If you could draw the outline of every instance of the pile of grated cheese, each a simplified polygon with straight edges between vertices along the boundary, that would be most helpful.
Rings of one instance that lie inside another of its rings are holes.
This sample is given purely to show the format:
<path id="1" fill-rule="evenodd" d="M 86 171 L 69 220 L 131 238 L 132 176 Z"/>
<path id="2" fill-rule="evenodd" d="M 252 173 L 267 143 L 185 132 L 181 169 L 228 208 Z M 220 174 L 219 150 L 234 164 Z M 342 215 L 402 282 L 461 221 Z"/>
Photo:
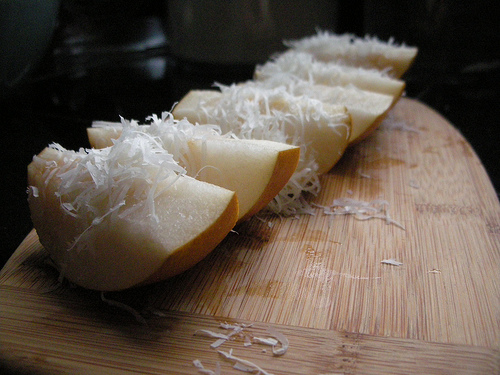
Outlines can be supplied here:
<path id="1" fill-rule="evenodd" d="M 271 327 L 268 330 L 268 334 L 272 337 L 260 337 L 249 334 L 246 330 L 254 324 L 224 323 L 220 323 L 219 327 L 230 332 L 226 334 L 206 329 L 202 329 L 195 331 L 194 335 L 204 336 L 217 339 L 209 346 L 213 349 L 216 349 L 226 342 L 232 340 L 237 337 L 244 337 L 244 347 L 250 346 L 254 343 L 271 346 L 272 350 L 274 356 L 282 356 L 287 352 L 289 345 L 289 340 L 284 334 Z M 233 348 L 227 352 L 222 350 L 216 350 L 223 358 L 233 363 L 233 368 L 240 371 L 247 372 L 255 372 L 264 375 L 272 375 L 255 363 L 237 356 L 233 355 Z M 219 375 L 221 372 L 220 362 L 217 362 L 217 367 L 215 371 L 205 368 L 200 360 L 196 359 L 192 363 L 198 370 L 198 372 L 209 375 Z M 282 346 L 278 348 L 278 344 Z"/>

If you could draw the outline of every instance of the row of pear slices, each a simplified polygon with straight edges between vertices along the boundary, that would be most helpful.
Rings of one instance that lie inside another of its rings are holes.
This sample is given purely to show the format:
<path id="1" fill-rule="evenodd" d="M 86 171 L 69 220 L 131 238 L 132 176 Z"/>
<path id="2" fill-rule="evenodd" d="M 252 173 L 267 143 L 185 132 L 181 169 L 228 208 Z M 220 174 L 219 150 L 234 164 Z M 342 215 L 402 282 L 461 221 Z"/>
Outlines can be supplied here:
<path id="1" fill-rule="evenodd" d="M 29 203 L 33 223 L 41 242 L 60 271 L 61 276 L 82 287 L 103 291 L 114 291 L 154 282 L 176 275 L 195 265 L 218 245 L 236 225 L 264 208 L 289 180 L 297 165 L 300 153 L 299 147 L 265 140 L 243 140 L 224 137 L 214 133 L 184 138 L 180 131 L 172 133 L 172 129 L 179 123 L 169 116 L 153 125 L 128 125 L 126 129 L 118 125 L 88 128 L 89 141 L 94 147 L 88 150 L 68 151 L 56 146 L 49 147 L 33 159 L 28 167 Z M 185 172 L 164 178 L 155 183 L 164 172 L 156 166 L 157 154 L 152 161 L 147 151 L 156 145 L 167 154 L 175 156 L 174 160 Z M 154 192 L 153 209 L 132 209 L 142 205 L 150 192 Z M 153 134 L 152 127 L 166 131 Z M 141 170 L 138 177 L 131 172 L 138 168 Z M 104 191 L 98 187 L 107 184 L 109 191 Z M 181 122 L 185 126 L 196 127 L 186 121 Z M 157 214 L 152 220 L 152 211 Z"/>
<path id="2" fill-rule="evenodd" d="M 103 291 L 115 291 L 159 281 L 178 274 L 195 265 L 215 248 L 238 223 L 250 217 L 267 205 L 289 180 L 296 170 L 300 155 L 300 147 L 269 140 L 236 139 L 218 136 L 187 139 L 184 154 L 189 155 L 176 161 L 184 160 L 182 167 L 191 172 L 171 175 L 158 180 L 164 171 L 145 155 L 145 142 L 152 147 L 163 141 L 153 136 L 150 144 L 145 141 L 146 125 L 133 134 L 141 134 L 141 142 L 137 142 L 128 128 L 126 136 L 122 126 L 111 125 L 88 128 L 89 139 L 93 148 L 75 152 L 52 146 L 45 149 L 28 166 L 29 204 L 34 226 L 42 243 L 64 278 L 82 287 Z M 200 114 L 188 105 L 194 94 L 203 100 L 214 92 L 190 92 L 175 108 L 174 116 L 200 123 L 200 118 L 189 119 Z M 379 115 L 369 125 L 356 132 L 352 123 L 350 136 L 334 150 L 323 150 L 317 155 L 334 154 L 337 160 L 347 145 L 357 140 L 370 130 Z M 104 194 L 91 184 L 103 184 L 96 175 L 98 170 L 106 175 L 109 192 Z M 326 91 L 321 99 L 335 94 L 329 88 L 341 87 L 317 83 L 311 86 Z M 134 177 L 130 180 L 122 180 L 114 175 L 115 168 Z M 147 209 L 141 209 L 150 193 L 156 192 Z M 262 68 L 255 79 L 269 82 Z M 366 104 L 361 104 L 359 119 L 365 118 Z M 346 106 L 354 120 L 357 107 Z M 325 144 L 324 134 L 318 134 L 318 144 Z M 327 171 L 333 163 L 327 161 L 321 172 Z M 120 197 L 114 205 L 110 205 L 111 197 Z M 126 145 L 128 152 L 117 153 Z M 139 179 L 133 172 L 140 168 Z M 346 87 L 357 92 L 359 88 Z"/>
<path id="3" fill-rule="evenodd" d="M 243 90 L 254 90 L 256 101 L 259 93 L 278 88 L 282 88 L 294 96 L 308 97 L 336 107 L 332 115 L 339 111 L 338 106 L 346 108 L 351 117 L 351 132 L 346 144 L 356 143 L 367 137 L 379 124 L 404 93 L 406 83 L 400 77 L 410 66 L 417 54 L 417 48 L 382 42 L 374 38 L 359 39 L 349 35 L 340 36 L 319 31 L 317 35 L 289 43 L 291 48 L 262 65 L 256 67 L 253 80 L 226 87 L 221 90 L 192 90 L 175 107 L 173 113 L 176 118 L 185 118 L 194 123 L 220 122 L 225 120 L 220 116 L 228 116 L 226 107 L 224 112 L 217 110 L 223 100 L 233 100 L 234 108 L 239 107 L 237 101 L 241 99 L 235 94 Z"/>

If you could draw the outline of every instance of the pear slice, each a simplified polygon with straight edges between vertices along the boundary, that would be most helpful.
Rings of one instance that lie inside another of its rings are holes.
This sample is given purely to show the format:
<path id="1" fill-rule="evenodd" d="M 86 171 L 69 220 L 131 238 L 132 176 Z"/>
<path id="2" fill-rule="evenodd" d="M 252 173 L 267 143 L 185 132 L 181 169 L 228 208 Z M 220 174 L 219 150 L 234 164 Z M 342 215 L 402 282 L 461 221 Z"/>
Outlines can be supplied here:
<path id="1" fill-rule="evenodd" d="M 184 118 L 191 122 L 201 124 L 216 123 L 226 132 L 233 132 L 238 136 L 247 136 L 254 139 L 276 140 L 299 146 L 308 146 L 304 152 L 312 156 L 318 165 L 317 172 L 321 174 L 328 172 L 342 156 L 347 146 L 351 131 L 351 119 L 344 105 L 332 105 L 309 98 L 292 95 L 288 92 L 280 89 L 252 87 L 248 86 L 248 93 L 244 84 L 236 86 L 231 86 L 228 91 L 234 88 L 236 92 L 241 89 L 242 95 L 231 93 L 227 95 L 215 90 L 192 90 L 177 104 L 172 113 L 178 119 Z M 261 120 L 267 123 L 273 123 L 274 128 L 281 128 L 276 133 L 260 131 L 262 123 L 248 124 L 253 120 L 257 121 Z M 238 113 L 238 108 L 246 104 L 254 105 L 254 108 L 246 108 L 247 113 Z M 252 110 L 258 110 L 260 115 L 256 117 Z"/>
<path id="2" fill-rule="evenodd" d="M 268 206 L 274 212 L 286 215 L 309 212 L 309 207 L 303 199 L 303 192 L 317 194 L 320 189 L 319 175 L 329 171 L 342 156 L 347 146 L 351 129 L 351 120 L 345 106 L 328 104 L 305 96 L 291 95 L 284 87 L 270 88 L 242 84 L 225 87 L 221 86 L 221 91 L 211 90 L 192 90 L 175 106 L 173 116 L 179 119 L 184 118 L 194 123 L 219 125 L 223 133 L 230 132 L 240 138 L 269 140 L 299 146 L 301 156 L 296 170 L 288 183 Z"/>
<path id="3" fill-rule="evenodd" d="M 226 189 L 188 177 L 170 160 L 171 156 L 150 144 L 135 140 L 127 144 L 121 143 L 105 149 L 73 152 L 55 146 L 45 149 L 35 157 L 28 167 L 28 200 L 33 223 L 41 243 L 45 247 L 64 278 L 82 287 L 102 291 L 114 291 L 155 282 L 179 274 L 199 262 L 219 244 L 234 226 L 238 217 L 238 204 L 236 194 Z"/>
<path id="4" fill-rule="evenodd" d="M 289 50 L 262 65 L 257 67 L 254 74 L 254 78 L 259 81 L 271 79 L 279 79 L 284 75 L 288 74 L 311 83 L 329 86 L 341 86 L 345 87 L 351 85 L 360 89 L 393 96 L 397 99 L 401 96 L 405 88 L 405 81 L 393 78 L 378 70 L 350 66 L 336 62 L 327 62 L 316 60 L 312 54 L 293 50 Z"/>
<path id="5" fill-rule="evenodd" d="M 330 104 L 336 104 L 345 106 L 352 119 L 352 129 L 349 140 L 350 145 L 357 143 L 364 139 L 375 130 L 396 102 L 393 96 L 362 90 L 355 87 L 328 86 L 322 85 L 312 85 L 304 81 L 302 83 L 294 84 L 288 86 L 291 91 L 297 95 L 306 95 Z"/>
<path id="6" fill-rule="evenodd" d="M 239 222 L 246 220 L 267 206 L 270 201 L 276 196 L 287 183 L 295 171 L 299 161 L 300 153 L 300 148 L 282 143 L 263 140 L 238 139 L 212 136 L 201 139 L 191 138 L 186 140 L 188 147 L 178 158 L 181 165 L 186 168 L 188 174 L 197 179 L 217 185 L 236 192 L 239 203 Z M 114 126 L 104 126 L 88 128 L 87 131 L 90 143 L 93 147 L 100 148 L 112 145 L 114 139 L 120 138 L 121 132 L 121 127 L 119 123 Z M 140 126 L 144 131 L 148 133 L 149 125 Z M 179 145 L 180 139 L 178 138 L 175 146 L 182 149 Z M 170 142 L 165 142 L 167 149 Z"/>
<path id="7" fill-rule="evenodd" d="M 254 86 L 259 85 L 270 88 L 277 87 L 284 87 L 290 94 L 298 96 L 305 96 L 325 103 L 329 105 L 337 105 L 344 106 L 351 117 L 352 127 L 348 143 L 351 145 L 360 141 L 365 138 L 373 131 L 374 131 L 396 102 L 396 98 L 391 95 L 387 95 L 360 89 L 353 86 L 329 86 L 317 84 L 313 84 L 309 82 L 290 75 L 275 77 L 261 81 L 247 81 L 243 85 Z"/>
<path id="8" fill-rule="evenodd" d="M 236 192 L 239 201 L 240 215 L 238 222 L 246 220 L 267 206 L 278 194 L 289 181 L 296 169 L 299 161 L 300 153 L 299 147 L 277 142 L 262 140 L 218 138 L 214 139 L 194 140 L 189 142 L 191 160 L 195 158 L 198 163 L 199 180 L 208 182 Z"/>
<path id="9" fill-rule="evenodd" d="M 375 37 L 367 36 L 363 38 L 350 34 L 336 34 L 326 31 L 318 31 L 318 34 L 299 39 L 285 42 L 285 45 L 296 51 L 305 52 L 309 53 L 319 60 L 324 61 L 339 61 L 347 65 L 369 68 L 373 68 L 386 71 L 394 78 L 400 78 L 409 68 L 413 62 L 418 52 L 418 48 L 409 46 L 402 44 L 396 44 L 392 38 L 388 41 L 383 41 Z"/>
<path id="10" fill-rule="evenodd" d="M 217 107 L 221 101 L 222 97 L 222 93 L 218 90 L 190 90 L 175 106 L 172 111 L 172 115 L 177 119 L 185 119 L 194 124 L 205 124 L 212 123 L 217 124 L 221 121 L 213 121 L 213 117 L 210 112 L 213 112 L 213 109 Z"/>

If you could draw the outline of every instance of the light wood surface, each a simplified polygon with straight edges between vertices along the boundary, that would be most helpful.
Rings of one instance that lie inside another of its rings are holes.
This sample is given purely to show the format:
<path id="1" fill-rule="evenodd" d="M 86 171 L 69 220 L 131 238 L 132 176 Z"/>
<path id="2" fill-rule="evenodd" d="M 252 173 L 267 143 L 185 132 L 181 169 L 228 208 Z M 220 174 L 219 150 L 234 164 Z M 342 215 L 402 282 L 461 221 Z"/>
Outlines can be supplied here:
<path id="1" fill-rule="evenodd" d="M 315 215 L 284 219 L 271 216 L 254 218 L 236 228 L 211 255 L 192 269 L 173 279 L 143 288 L 104 295 L 108 299 L 120 302 L 140 313 L 139 320 L 129 311 L 103 302 L 99 293 L 61 284 L 34 231 L 30 233 L 0 273 L 0 354 L 3 361 L 13 366 L 35 369 L 41 373 L 87 374 L 92 373 L 197 374 L 193 361 L 198 358 L 207 369 L 215 370 L 218 361 L 224 374 L 241 374 L 216 351 L 233 349 L 233 355 L 253 362 L 272 374 L 493 374 L 500 373 L 500 203 L 482 165 L 468 143 L 455 128 L 436 112 L 415 100 L 404 98 L 393 109 L 388 120 L 369 138 L 348 150 L 337 166 L 322 178 L 323 191 L 311 203 L 329 206 L 337 197 L 368 201 L 383 199 L 390 203 L 390 214 L 404 229 L 380 219 L 361 221 L 353 217 L 325 215 L 322 208 L 313 206 Z M 264 337 L 269 326 L 286 335 L 291 345 L 283 356 L 273 356 L 271 348 L 260 344 L 246 346 L 240 335 L 216 349 L 209 347 L 215 339 L 194 335 L 200 329 L 228 333 L 217 325 L 221 322 L 254 323 L 244 331 L 249 335 Z M 402 263 L 399 267 L 381 262 L 392 258 Z"/>

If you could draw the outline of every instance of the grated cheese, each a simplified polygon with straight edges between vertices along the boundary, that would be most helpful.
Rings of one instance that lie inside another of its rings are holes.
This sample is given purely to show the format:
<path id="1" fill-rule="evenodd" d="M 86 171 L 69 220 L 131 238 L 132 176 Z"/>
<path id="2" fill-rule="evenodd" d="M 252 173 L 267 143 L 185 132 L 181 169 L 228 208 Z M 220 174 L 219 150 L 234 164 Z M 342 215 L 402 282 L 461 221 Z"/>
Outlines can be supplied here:
<path id="1" fill-rule="evenodd" d="M 212 338 L 217 338 L 217 340 L 213 342 L 210 346 L 212 348 L 217 348 L 230 339 L 230 336 L 208 330 L 203 329 L 195 332 L 195 335 L 201 335 L 206 336 Z"/>
<path id="2" fill-rule="evenodd" d="M 350 198 L 333 199 L 333 204 L 329 206 L 325 206 L 314 204 L 315 206 L 323 209 L 323 213 L 327 215 L 352 215 L 358 220 L 381 219 L 386 221 L 386 224 L 393 224 L 404 230 L 405 229 L 403 225 L 391 218 L 389 214 L 389 202 L 385 200 L 380 199 L 369 202 L 357 200 Z"/>
<path id="3" fill-rule="evenodd" d="M 413 179 L 410 179 L 409 184 L 409 186 L 415 189 L 420 189 L 420 184 L 418 183 L 419 182 Z"/>
<path id="4" fill-rule="evenodd" d="M 301 80 L 307 81 L 311 84 L 331 86 L 354 86 L 360 89 L 377 92 L 390 95 L 399 95 L 404 87 L 404 82 L 400 80 L 389 77 L 386 71 L 369 68 L 365 68 L 348 65 L 339 61 L 333 61 L 327 62 L 318 60 L 313 54 L 292 49 L 291 49 L 275 57 L 262 65 L 256 66 L 255 75 L 256 80 L 261 81 L 270 79 L 283 80 L 287 80 L 286 76 L 293 76 Z"/>
<path id="5" fill-rule="evenodd" d="M 232 338 L 232 337 L 242 333 L 245 328 L 251 327 L 251 325 L 240 324 L 236 324 L 220 323 L 220 328 L 228 330 L 232 330 L 230 333 L 226 334 L 215 332 L 210 330 L 202 329 L 195 332 L 195 335 L 200 335 L 213 338 L 217 338 L 217 340 L 213 342 L 210 346 L 212 348 L 216 348 L 220 346 Z"/>
<path id="6" fill-rule="evenodd" d="M 128 130 L 127 132 L 122 132 L 120 138 L 135 136 L 139 133 L 155 142 L 160 146 L 172 154 L 173 159 L 186 169 L 186 174 L 190 176 L 197 176 L 201 171 L 195 163 L 189 163 L 189 142 L 195 140 L 204 140 L 215 137 L 236 137 L 229 133 L 222 136 L 220 126 L 210 124 L 202 125 L 194 125 L 185 119 L 179 120 L 175 119 L 170 112 L 163 112 L 160 118 L 155 114 L 147 117 L 145 124 L 140 124 L 134 120 L 126 120 L 122 118 L 121 122 L 117 123 L 98 121 L 94 121 L 92 127 L 104 127 Z M 207 168 L 210 166 L 206 166 L 202 168 Z"/>
<path id="7" fill-rule="evenodd" d="M 317 34 L 296 40 L 284 41 L 285 46 L 295 50 L 310 53 L 319 59 L 325 61 L 341 61 L 346 64 L 368 68 L 376 68 L 385 71 L 392 76 L 401 76 L 408 67 L 410 62 L 414 59 L 418 51 L 417 47 L 411 47 L 404 44 L 397 44 L 393 38 L 383 41 L 374 36 L 357 37 L 353 34 L 337 34 L 327 31 L 318 30 Z"/>
<path id="8" fill-rule="evenodd" d="M 268 333 L 272 336 L 276 338 L 281 344 L 281 348 L 276 349 L 274 344 L 272 349 L 274 355 L 279 356 L 283 355 L 287 352 L 289 345 L 289 341 L 287 337 L 282 333 L 271 327 L 268 329 Z"/>
<path id="9" fill-rule="evenodd" d="M 109 299 L 104 296 L 104 292 L 101 292 L 101 300 L 107 304 L 111 306 L 116 307 L 125 311 L 133 315 L 138 322 L 144 325 L 147 325 L 147 322 L 141 314 L 136 310 L 130 306 L 124 303 L 114 300 Z"/>
<path id="10" fill-rule="evenodd" d="M 252 341 L 253 340 L 256 343 L 263 344 L 271 346 L 274 346 L 278 344 L 278 340 L 271 338 L 265 338 L 257 337 L 253 337 Z"/>
<path id="11" fill-rule="evenodd" d="M 248 360 L 237 357 L 232 354 L 232 348 L 229 352 L 219 351 L 217 352 L 226 359 L 230 361 L 235 362 L 233 368 L 245 372 L 256 372 L 262 375 L 273 375 L 260 367 L 254 363 Z"/>
<path id="12" fill-rule="evenodd" d="M 271 337 L 266 338 L 245 334 L 243 334 L 244 329 L 251 327 L 254 324 L 240 324 L 236 323 L 232 324 L 226 323 L 220 323 L 219 327 L 231 331 L 230 333 L 226 334 L 205 329 L 202 329 L 195 331 L 194 335 L 205 336 L 205 337 L 216 338 L 217 340 L 211 344 L 211 348 L 217 348 L 227 341 L 232 339 L 235 336 L 242 336 L 244 340 L 243 346 L 247 347 L 252 345 L 252 343 L 262 344 L 272 346 L 274 356 L 275 355 L 284 355 L 288 349 L 289 343 L 287 337 L 273 328 L 269 328 L 268 332 Z M 277 344 L 281 344 L 281 348 L 276 348 Z"/>
<path id="13" fill-rule="evenodd" d="M 287 216 L 306 213 L 310 213 L 302 198 L 303 193 L 318 194 L 321 188 L 319 180 L 318 166 L 314 152 L 309 152 L 309 146 L 305 139 L 307 121 L 314 120 L 317 124 L 321 121 L 332 128 L 345 127 L 349 115 L 344 113 L 334 117 L 324 109 L 324 105 L 321 101 L 303 96 L 299 97 L 290 94 L 285 87 L 265 87 L 248 83 L 249 84 L 217 85 L 223 95 L 216 105 L 202 100 L 199 105 L 199 110 L 204 113 L 205 123 L 217 123 L 220 127 L 223 134 L 229 133 L 236 137 L 244 139 L 264 139 L 284 143 L 296 145 L 301 148 L 299 164 L 290 181 L 268 206 L 269 211 Z"/>
<path id="14" fill-rule="evenodd" d="M 383 120 L 380 125 L 380 129 L 383 130 L 398 130 L 411 132 L 418 133 L 416 134 L 421 133 L 421 131 L 413 126 L 412 126 L 406 122 L 405 121 L 396 119 L 394 113 L 391 111 L 389 111 L 386 116 Z"/>
<path id="15" fill-rule="evenodd" d="M 235 336 L 243 337 L 243 347 L 249 347 L 253 343 L 267 345 L 272 347 L 273 356 L 279 356 L 283 355 L 287 352 L 289 345 L 289 341 L 284 334 L 271 327 L 267 331 L 271 337 L 259 337 L 242 333 L 246 328 L 250 328 L 254 324 L 224 323 L 218 324 L 221 329 L 231 330 L 230 334 L 225 334 L 205 329 L 196 330 L 194 335 L 199 335 L 218 339 L 209 346 L 214 349 L 217 348 L 222 344 Z M 234 362 L 233 368 L 240 371 L 256 373 L 264 375 L 272 375 L 267 372 L 255 364 L 247 360 L 237 357 L 232 354 L 232 349 L 227 352 L 218 350 L 218 353 L 228 360 Z M 192 363 L 198 368 L 200 372 L 211 375 L 214 373 L 209 370 L 205 369 L 199 360 L 196 360 Z M 267 349 L 263 349 L 260 353 L 266 353 Z M 281 347 L 276 346 L 281 345 Z"/>
<path id="16" fill-rule="evenodd" d="M 403 263 L 392 258 L 390 259 L 385 259 L 381 261 L 382 264 L 386 264 L 395 266 L 399 266 L 403 265 Z"/>
<path id="17" fill-rule="evenodd" d="M 196 359 L 197 360 L 193 360 L 193 364 L 198 370 L 198 372 L 207 375 L 220 375 L 221 373 L 220 363 L 218 361 L 216 364 L 216 369 L 215 371 L 207 369 L 204 367 L 200 360 Z"/>
<path id="18" fill-rule="evenodd" d="M 358 169 L 358 173 L 360 177 L 370 179 L 372 178 L 371 175 L 365 173 L 359 170 Z"/>
<path id="19" fill-rule="evenodd" d="M 43 176 L 46 186 L 54 178 L 58 179 L 58 188 L 55 193 L 65 214 L 80 219 L 82 226 L 80 232 L 68 246 L 67 251 L 94 251 L 93 242 L 88 240 L 92 235 L 92 231 L 106 219 L 108 225 L 113 225 L 114 220 L 130 217 L 133 211 L 142 211 L 140 216 L 149 220 L 158 221 L 153 200 L 162 192 L 157 187 L 165 181 L 166 189 L 179 178 L 185 175 L 186 171 L 175 161 L 172 155 L 163 148 L 156 138 L 142 132 L 134 132 L 134 128 L 123 121 L 123 135 L 110 147 L 99 149 L 81 149 L 77 151 L 67 150 L 55 142 L 48 147 L 59 152 L 64 165 L 58 165 L 54 161 L 46 162 L 39 156 L 34 157 L 35 162 L 45 163 L 46 167 Z M 33 198 L 37 192 L 31 188 Z M 124 204 L 130 199 L 134 204 Z"/>

